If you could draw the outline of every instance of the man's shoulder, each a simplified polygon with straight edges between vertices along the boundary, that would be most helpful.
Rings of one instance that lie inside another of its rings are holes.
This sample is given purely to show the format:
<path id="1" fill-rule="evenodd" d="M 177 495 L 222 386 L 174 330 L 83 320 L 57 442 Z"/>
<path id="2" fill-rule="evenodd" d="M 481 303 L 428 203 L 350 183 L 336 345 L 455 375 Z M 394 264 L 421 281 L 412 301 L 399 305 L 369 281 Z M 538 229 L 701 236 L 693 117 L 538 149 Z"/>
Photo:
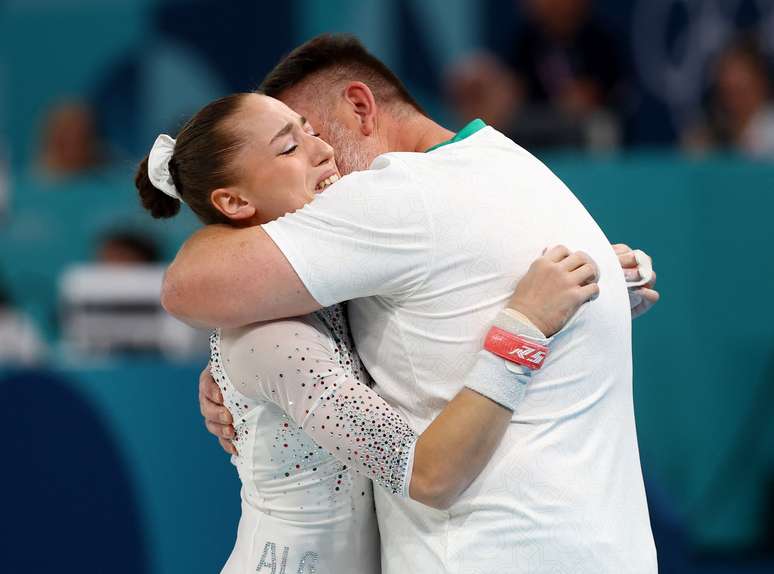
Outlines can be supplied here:
<path id="1" fill-rule="evenodd" d="M 410 156 L 420 156 L 424 154 L 413 154 L 402 152 L 389 152 L 376 157 L 371 164 L 369 168 L 361 171 L 354 171 L 340 179 L 337 183 L 321 195 L 321 197 L 336 195 L 356 194 L 361 196 L 363 192 L 373 192 L 388 191 L 394 193 L 406 193 L 416 188 L 414 175 L 416 168 L 415 159 Z"/>

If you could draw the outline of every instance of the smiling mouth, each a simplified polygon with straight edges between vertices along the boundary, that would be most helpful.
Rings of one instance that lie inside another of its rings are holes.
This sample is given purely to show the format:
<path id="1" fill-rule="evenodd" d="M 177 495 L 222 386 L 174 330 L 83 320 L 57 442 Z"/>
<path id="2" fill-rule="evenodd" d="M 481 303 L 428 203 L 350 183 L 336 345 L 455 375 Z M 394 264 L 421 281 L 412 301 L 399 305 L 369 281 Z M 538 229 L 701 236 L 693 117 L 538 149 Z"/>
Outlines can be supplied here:
<path id="1" fill-rule="evenodd" d="M 340 179 L 339 175 L 333 174 L 319 183 L 318 184 L 315 189 L 315 191 L 321 191 L 334 183 Z"/>

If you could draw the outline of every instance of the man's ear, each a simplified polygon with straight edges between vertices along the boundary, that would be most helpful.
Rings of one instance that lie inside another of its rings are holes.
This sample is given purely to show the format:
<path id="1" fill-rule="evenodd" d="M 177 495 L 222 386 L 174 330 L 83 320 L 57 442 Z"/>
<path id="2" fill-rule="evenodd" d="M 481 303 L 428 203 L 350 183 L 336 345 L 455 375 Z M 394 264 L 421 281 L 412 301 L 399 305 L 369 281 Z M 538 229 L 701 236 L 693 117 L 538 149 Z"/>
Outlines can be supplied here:
<path id="1" fill-rule="evenodd" d="M 359 127 L 363 135 L 369 136 L 374 133 L 376 126 L 376 119 L 378 108 L 373 93 L 367 85 L 361 82 L 354 81 L 348 83 L 344 89 L 344 99 L 352 108 L 359 121 Z"/>
<path id="2" fill-rule="evenodd" d="M 227 188 L 219 188 L 213 191 L 210 198 L 214 207 L 229 219 L 234 220 L 242 220 L 251 218 L 256 215 L 257 208 L 239 194 L 238 189 L 234 187 Z"/>

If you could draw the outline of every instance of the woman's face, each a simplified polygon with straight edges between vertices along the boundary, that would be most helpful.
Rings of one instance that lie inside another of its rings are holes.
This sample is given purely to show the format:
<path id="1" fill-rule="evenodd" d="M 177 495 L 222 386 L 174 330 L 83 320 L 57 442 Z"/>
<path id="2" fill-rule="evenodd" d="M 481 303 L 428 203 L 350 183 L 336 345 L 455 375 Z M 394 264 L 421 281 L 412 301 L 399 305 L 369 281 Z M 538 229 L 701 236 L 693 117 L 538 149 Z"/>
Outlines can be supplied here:
<path id="1" fill-rule="evenodd" d="M 233 189 L 255 209 L 255 214 L 247 220 L 252 224 L 266 223 L 302 207 L 340 177 L 331 146 L 317 137 L 313 127 L 303 118 L 278 100 L 258 94 L 250 94 L 246 99 L 240 111 L 234 119 L 234 127 L 241 132 L 240 137 L 246 138 L 247 143 L 237 156 L 234 165 L 239 183 Z"/>

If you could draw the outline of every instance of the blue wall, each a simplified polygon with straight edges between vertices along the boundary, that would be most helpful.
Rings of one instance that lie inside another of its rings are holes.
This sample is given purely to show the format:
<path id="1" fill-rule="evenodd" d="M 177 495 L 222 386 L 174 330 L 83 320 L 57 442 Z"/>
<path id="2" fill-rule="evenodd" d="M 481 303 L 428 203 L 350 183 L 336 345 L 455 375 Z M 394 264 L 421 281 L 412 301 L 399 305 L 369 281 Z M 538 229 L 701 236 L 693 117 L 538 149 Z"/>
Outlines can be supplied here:
<path id="1" fill-rule="evenodd" d="M 239 515 L 239 481 L 228 457 L 207 434 L 199 414 L 196 388 L 200 367 L 128 362 L 14 375 L 0 381 L 0 390 L 4 397 L 0 409 L 6 457 L 0 477 L 4 572 L 85 572 L 210 574 L 220 570 L 233 546 Z"/>

